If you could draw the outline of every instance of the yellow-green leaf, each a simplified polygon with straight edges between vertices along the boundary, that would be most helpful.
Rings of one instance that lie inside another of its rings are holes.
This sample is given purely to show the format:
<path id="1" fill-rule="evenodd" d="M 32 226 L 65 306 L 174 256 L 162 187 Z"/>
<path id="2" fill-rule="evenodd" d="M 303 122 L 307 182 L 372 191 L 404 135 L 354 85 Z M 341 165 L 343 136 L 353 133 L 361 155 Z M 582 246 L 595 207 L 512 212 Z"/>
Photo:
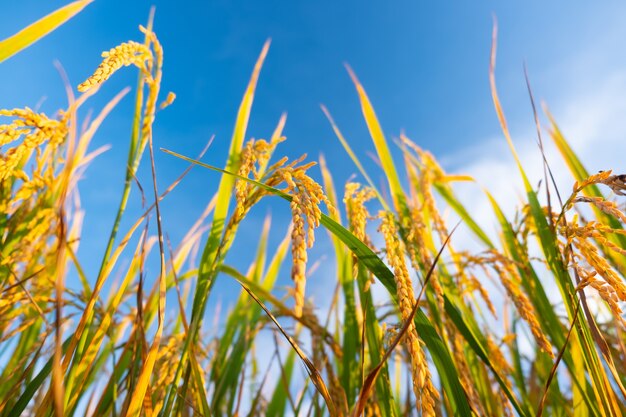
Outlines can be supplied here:
<path id="1" fill-rule="evenodd" d="M 0 41 L 0 63 L 15 54 L 31 45 L 51 32 L 81 11 L 85 7 L 94 0 L 79 0 L 58 9 L 32 24 L 28 26 L 9 38 Z"/>

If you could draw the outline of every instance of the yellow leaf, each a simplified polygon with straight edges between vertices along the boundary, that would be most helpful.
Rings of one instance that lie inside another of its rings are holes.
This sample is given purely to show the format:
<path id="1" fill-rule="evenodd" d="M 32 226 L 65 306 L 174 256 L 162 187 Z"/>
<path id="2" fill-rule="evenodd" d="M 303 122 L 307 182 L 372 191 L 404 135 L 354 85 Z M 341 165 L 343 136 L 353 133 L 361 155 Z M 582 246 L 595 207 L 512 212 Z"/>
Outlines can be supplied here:
<path id="1" fill-rule="evenodd" d="M 3 61 L 42 38 L 78 13 L 94 0 L 79 0 L 58 9 L 32 24 L 28 26 L 9 38 L 0 41 L 0 62 Z"/>

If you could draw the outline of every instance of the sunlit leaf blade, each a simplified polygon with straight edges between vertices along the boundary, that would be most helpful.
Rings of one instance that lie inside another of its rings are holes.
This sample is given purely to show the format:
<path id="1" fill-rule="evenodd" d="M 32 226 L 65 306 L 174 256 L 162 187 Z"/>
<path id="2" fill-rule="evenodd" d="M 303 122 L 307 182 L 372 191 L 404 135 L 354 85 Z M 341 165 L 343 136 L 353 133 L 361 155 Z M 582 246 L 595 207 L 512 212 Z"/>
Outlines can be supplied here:
<path id="1" fill-rule="evenodd" d="M 232 407 L 225 404 L 227 400 L 231 401 L 235 398 L 239 383 L 239 376 L 245 372 L 245 362 L 257 333 L 258 328 L 257 324 L 261 314 L 260 309 L 252 304 L 249 296 L 245 291 L 241 291 L 235 307 L 229 315 L 217 350 L 215 364 L 210 371 L 210 377 L 216 388 L 212 396 L 211 407 L 217 412 L 226 408 L 230 414 Z M 248 271 L 248 281 L 256 282 L 258 287 L 264 271 L 267 243 L 270 227 L 270 221 L 269 216 L 265 221 L 259 242 L 256 258 Z M 286 250 L 280 251 L 276 254 L 284 257 Z M 269 276 L 266 281 L 274 281 L 276 276 Z"/>
<path id="2" fill-rule="evenodd" d="M 42 38 L 63 24 L 78 13 L 94 0 L 79 0 L 62 7 L 51 13 L 12 36 L 0 41 L 0 63 Z"/>
<path id="3" fill-rule="evenodd" d="M 343 342 L 343 352 L 340 381 L 343 389 L 346 394 L 348 406 L 352 404 L 357 394 L 357 382 L 362 379 L 359 366 L 359 347 L 365 341 L 361 341 L 361 330 L 358 324 L 356 298 L 352 259 L 347 252 L 344 245 L 332 234 L 330 234 L 333 243 L 337 268 L 336 273 L 342 288 L 344 297 L 343 332 L 342 338 Z M 325 191 L 334 207 L 338 206 L 334 183 L 331 174 L 326 165 L 324 157 L 320 157 L 320 169 L 322 173 Z M 337 213 L 331 213 L 331 218 L 337 222 L 341 223 L 337 209 Z"/>
<path id="4" fill-rule="evenodd" d="M 365 289 L 366 283 L 370 278 L 366 268 L 358 264 L 358 274 L 357 279 L 359 288 L 359 292 L 365 323 L 365 338 L 369 347 L 370 363 L 376 364 L 382 361 L 383 344 L 379 336 L 381 332 L 371 291 Z M 376 392 L 379 399 L 380 397 L 380 410 L 382 415 L 386 417 L 397 416 L 394 401 L 387 363 L 384 364 L 376 381 Z"/>
<path id="5" fill-rule="evenodd" d="M 258 298 L 255 294 L 242 283 L 240 283 L 244 289 L 264 311 L 278 329 L 284 338 L 288 341 L 292 348 L 300 358 L 312 382 L 317 390 L 322 396 L 325 402 L 331 417 L 338 416 L 335 405 L 331 397 L 326 385 L 321 377 L 319 370 L 314 365 L 310 359 L 306 355 L 299 346 L 294 339 L 289 336 L 280 325 L 274 316 L 269 310 Z"/>
<path id="6" fill-rule="evenodd" d="M 329 121 L 334 132 L 344 149 L 369 185 L 374 191 L 378 200 L 385 209 L 389 211 L 389 207 L 378 189 L 362 165 L 360 161 L 339 129 L 327 108 L 322 105 L 322 110 Z"/>
<path id="7" fill-rule="evenodd" d="M 384 172 L 387 178 L 394 205 L 398 213 L 404 216 L 407 211 L 407 205 L 406 200 L 391 153 L 379 122 L 369 99 L 363 87 L 350 67 L 346 66 L 352 80 L 356 87 L 359 97 L 363 114 L 373 141 Z"/>
<path id="8" fill-rule="evenodd" d="M 280 373 L 267 408 L 266 413 L 266 417 L 281 417 L 286 415 L 287 402 L 290 394 L 289 393 L 288 388 L 291 382 L 294 370 L 296 355 L 295 351 L 291 350 L 290 349 L 286 359 L 280 369 Z"/>
<path id="9" fill-rule="evenodd" d="M 79 361 L 91 335 L 89 331 L 83 331 L 90 327 L 93 319 L 93 309 L 98 294 L 106 279 L 106 268 L 112 267 L 117 259 L 114 254 L 115 239 L 129 198 L 132 178 L 134 177 L 141 155 L 135 150 L 138 146 L 143 102 L 143 86 L 146 75 L 140 70 L 138 85 L 135 100 L 135 110 L 133 118 L 133 129 L 131 134 L 125 179 L 121 198 L 102 259 L 93 292 L 89 294 L 89 302 L 80 320 L 74 340 L 70 346 L 70 352 L 75 351 L 74 355 Z M 69 370 L 66 380 L 66 389 L 71 392 L 76 374 L 78 370 L 76 366 L 69 366 Z M 151 31 L 154 18 L 154 7 L 148 16 L 147 29 Z M 144 39 L 145 46 L 149 44 L 147 33 Z M 66 358 L 66 362 L 72 357 L 71 353 Z M 93 135 L 94 131 L 89 130 L 89 134 Z M 98 127 L 100 121 L 94 124 Z M 82 96 L 87 96 L 89 92 Z"/>

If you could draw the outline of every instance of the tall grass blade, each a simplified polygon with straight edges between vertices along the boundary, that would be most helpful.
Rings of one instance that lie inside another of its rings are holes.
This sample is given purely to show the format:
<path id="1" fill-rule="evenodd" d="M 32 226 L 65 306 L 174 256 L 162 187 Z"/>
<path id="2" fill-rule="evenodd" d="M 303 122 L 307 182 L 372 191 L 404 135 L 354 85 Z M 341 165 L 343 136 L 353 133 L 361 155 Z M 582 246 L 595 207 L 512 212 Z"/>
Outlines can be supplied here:
<path id="1" fill-rule="evenodd" d="M 407 212 L 407 205 L 404 193 L 389 149 L 381 127 L 370 101 L 363 87 L 350 67 L 346 65 L 349 74 L 357 90 L 361 104 L 362 111 L 373 141 L 383 169 L 387 178 L 394 205 L 397 212 L 404 216 Z"/>
<path id="2" fill-rule="evenodd" d="M 79 0 L 62 7 L 51 13 L 12 36 L 0 41 L 0 62 L 4 61 L 37 41 L 56 29 L 85 8 L 89 4 L 94 0 Z"/>
<path id="3" fill-rule="evenodd" d="M 370 187 L 375 191 L 378 200 L 385 210 L 389 211 L 390 209 L 382 195 L 375 184 L 369 176 L 360 161 L 339 129 L 327 108 L 323 104 L 321 108 L 329 121 L 334 132 L 344 149 L 367 182 Z"/>

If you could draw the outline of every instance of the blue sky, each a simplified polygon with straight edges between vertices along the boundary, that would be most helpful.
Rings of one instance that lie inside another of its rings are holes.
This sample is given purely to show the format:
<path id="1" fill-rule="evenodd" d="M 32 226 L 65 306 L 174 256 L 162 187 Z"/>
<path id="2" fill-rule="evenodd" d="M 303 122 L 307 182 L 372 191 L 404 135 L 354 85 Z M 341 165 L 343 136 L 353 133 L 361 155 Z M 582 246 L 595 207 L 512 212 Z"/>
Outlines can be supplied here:
<path id="1" fill-rule="evenodd" d="M 389 139 L 403 132 L 441 159 L 448 170 L 473 173 L 506 201 L 510 189 L 508 178 L 516 175 L 493 109 L 487 78 L 493 14 L 499 22 L 498 82 L 502 101 L 516 139 L 532 167 L 539 161 L 534 143 L 532 117 L 521 65 L 527 63 L 536 98 L 546 100 L 568 136 L 588 160 L 592 169 L 623 168 L 625 123 L 626 61 L 624 50 L 626 6 L 617 2 L 524 2 L 326 1 L 137 1 L 97 0 L 64 26 L 35 45 L 0 65 L 0 107 L 37 106 L 50 115 L 65 105 L 63 85 L 52 63 L 59 59 L 75 86 L 86 79 L 100 62 L 100 52 L 125 41 L 142 39 L 137 26 L 145 23 L 151 5 L 156 5 L 155 30 L 165 49 L 163 92 L 174 91 L 178 97 L 174 105 L 157 115 L 155 144 L 193 157 L 214 133 L 217 137 L 205 160 L 223 166 L 239 102 L 263 42 L 270 37 L 273 42 L 261 75 L 247 136 L 269 137 L 282 112 L 287 112 L 286 141 L 276 153 L 294 158 L 306 151 L 313 160 L 323 152 L 339 185 L 355 172 L 319 108 L 321 102 L 328 107 L 341 130 L 364 161 L 373 148 L 360 112 L 357 96 L 343 64 L 349 62 L 365 87 Z M 92 148 L 111 143 L 112 149 L 92 162 L 80 189 L 86 214 L 81 251 L 88 264 L 90 252 L 99 261 L 121 189 L 130 125 L 131 94 L 118 106 L 94 140 Z M 174 242 L 182 236 L 212 196 L 219 177 L 197 168 L 165 204 L 164 220 Z M 67 2 L 24 0 L 3 4 L 4 16 L 0 39 Z M 127 68 L 115 75 L 89 104 L 97 111 L 124 86 L 134 86 L 136 72 Z M 278 203 L 258 209 L 242 232 L 243 246 L 255 241 L 263 217 L 271 207 L 274 217 L 284 217 L 289 211 Z M 156 163 L 163 189 L 186 165 L 162 153 Z M 460 191 L 478 210 L 483 203 L 472 200 L 475 190 Z M 275 241 L 283 237 L 283 227 L 273 232 Z M 150 182 L 143 171 L 144 186 Z"/>

